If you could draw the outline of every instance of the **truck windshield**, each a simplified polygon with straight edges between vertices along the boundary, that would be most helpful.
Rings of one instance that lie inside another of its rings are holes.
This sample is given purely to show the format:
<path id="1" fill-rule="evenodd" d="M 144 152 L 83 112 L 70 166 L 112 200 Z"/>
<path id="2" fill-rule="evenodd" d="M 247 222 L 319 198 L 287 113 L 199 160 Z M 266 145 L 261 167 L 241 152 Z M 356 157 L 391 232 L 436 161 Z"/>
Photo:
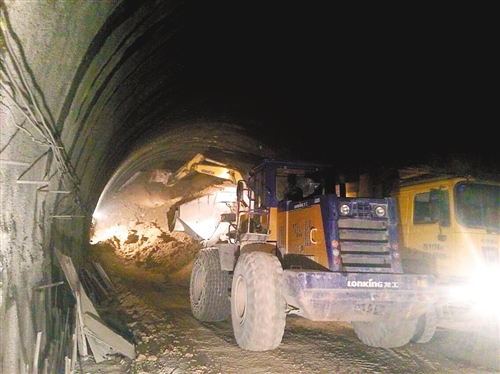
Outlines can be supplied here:
<path id="1" fill-rule="evenodd" d="M 466 182 L 461 182 L 456 185 L 455 190 L 455 201 L 457 220 L 464 226 L 472 228 L 483 228 L 493 230 L 497 232 L 500 231 L 500 186 L 496 185 L 490 185 Z"/>

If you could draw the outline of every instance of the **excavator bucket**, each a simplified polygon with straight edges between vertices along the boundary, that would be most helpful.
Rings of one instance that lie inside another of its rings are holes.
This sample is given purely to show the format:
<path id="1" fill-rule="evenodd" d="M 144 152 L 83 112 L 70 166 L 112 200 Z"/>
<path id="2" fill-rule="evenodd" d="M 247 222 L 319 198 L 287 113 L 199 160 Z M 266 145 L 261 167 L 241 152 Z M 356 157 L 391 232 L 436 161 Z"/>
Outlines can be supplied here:
<path id="1" fill-rule="evenodd" d="M 219 240 L 221 236 L 228 233 L 230 222 L 226 219 L 221 219 L 221 215 L 227 215 L 233 213 L 236 201 L 236 187 L 239 181 L 244 179 L 242 175 L 237 169 L 233 168 L 228 165 L 206 157 L 201 154 L 197 154 L 189 161 L 177 170 L 170 178 L 167 187 L 171 187 L 184 178 L 192 174 L 197 173 L 207 175 L 231 182 L 233 184 L 228 186 L 227 184 L 216 186 L 215 191 L 198 198 L 173 206 L 167 214 L 169 229 L 171 231 L 182 231 L 196 239 L 202 241 L 208 245 L 214 244 Z"/>
<path id="2" fill-rule="evenodd" d="M 229 230 L 229 222 L 220 219 L 222 215 L 233 213 L 236 200 L 236 186 L 225 186 L 213 194 L 204 196 L 180 205 L 174 206 L 168 213 L 169 231 L 182 231 L 196 239 L 204 242 L 205 244 L 210 245 L 218 241 L 221 235 L 227 234 Z"/>

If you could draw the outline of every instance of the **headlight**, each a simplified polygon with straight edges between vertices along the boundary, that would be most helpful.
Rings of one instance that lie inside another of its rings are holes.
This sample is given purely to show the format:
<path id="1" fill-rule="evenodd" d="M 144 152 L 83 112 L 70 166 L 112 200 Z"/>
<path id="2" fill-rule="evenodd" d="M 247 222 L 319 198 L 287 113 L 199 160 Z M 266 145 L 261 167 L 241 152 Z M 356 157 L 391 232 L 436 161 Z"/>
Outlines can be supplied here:
<path id="1" fill-rule="evenodd" d="M 345 204 L 341 204 L 339 210 L 340 210 L 340 214 L 345 216 L 349 214 L 350 214 L 350 209 L 349 205 Z"/>
<path id="2" fill-rule="evenodd" d="M 453 300 L 470 304 L 474 312 L 481 315 L 494 315 L 500 317 L 500 297 L 498 294 L 498 286 L 500 283 L 500 276 L 497 271 L 490 271 L 490 269 L 483 269 L 480 271 L 467 282 L 463 284 L 457 284 L 456 287 L 452 288 L 450 293 Z"/>
<path id="3" fill-rule="evenodd" d="M 386 208 L 383 206 L 377 205 L 374 210 L 376 216 L 379 217 L 384 217 L 386 214 Z"/>

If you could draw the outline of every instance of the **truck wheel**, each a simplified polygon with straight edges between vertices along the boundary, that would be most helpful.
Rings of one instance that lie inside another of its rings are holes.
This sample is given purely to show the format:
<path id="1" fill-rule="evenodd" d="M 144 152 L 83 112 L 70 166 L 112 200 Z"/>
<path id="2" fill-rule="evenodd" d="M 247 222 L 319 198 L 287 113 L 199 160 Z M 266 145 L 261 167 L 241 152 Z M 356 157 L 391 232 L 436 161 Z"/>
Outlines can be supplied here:
<path id="1" fill-rule="evenodd" d="M 417 319 L 401 320 L 385 319 L 383 320 L 377 320 L 369 322 L 353 321 L 352 324 L 359 339 L 365 344 L 373 347 L 388 348 L 394 348 L 403 346 L 410 342 L 416 330 Z"/>
<path id="2" fill-rule="evenodd" d="M 286 318 L 285 310 L 286 304 L 282 295 L 283 279 L 283 270 L 279 261 L 274 255 L 262 252 L 249 252 L 241 255 L 234 270 L 231 295 L 231 312 L 234 335 L 239 346 L 243 349 L 251 351 L 265 351 L 277 348 L 281 342 L 284 333 Z"/>
<path id="3" fill-rule="evenodd" d="M 230 305 L 229 294 L 230 280 L 229 273 L 221 270 L 219 254 L 218 248 L 214 247 L 201 249 L 194 263 L 190 280 L 190 300 L 192 313 L 199 321 L 216 322 L 226 320 L 230 314 Z"/>
<path id="4" fill-rule="evenodd" d="M 412 342 L 419 343 L 426 343 L 430 341 L 433 337 L 435 333 L 437 324 L 437 314 L 436 309 L 437 308 L 433 307 L 425 313 L 420 316 L 418 320 L 417 325 L 416 331 L 411 340 Z"/>

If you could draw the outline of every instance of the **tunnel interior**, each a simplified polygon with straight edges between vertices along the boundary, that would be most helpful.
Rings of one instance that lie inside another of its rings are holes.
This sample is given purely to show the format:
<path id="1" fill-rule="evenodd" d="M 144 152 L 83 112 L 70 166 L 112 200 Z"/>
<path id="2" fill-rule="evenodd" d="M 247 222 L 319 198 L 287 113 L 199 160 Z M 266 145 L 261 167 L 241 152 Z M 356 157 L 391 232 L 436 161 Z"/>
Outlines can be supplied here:
<path id="1" fill-rule="evenodd" d="M 96 207 L 104 207 L 138 176 L 150 178 L 152 172 L 172 172 L 198 153 L 234 166 L 245 173 L 265 158 L 293 159 L 335 164 L 340 174 L 357 174 L 437 161 L 450 164 L 448 143 L 434 133 L 436 124 L 447 121 L 446 115 L 461 106 L 459 116 L 491 128 L 496 96 L 481 93 L 482 83 L 491 79 L 488 68 L 499 61 L 489 45 L 496 26 L 485 21 L 478 33 L 480 40 L 469 37 L 470 29 L 457 27 L 467 8 L 459 7 L 453 31 L 443 30 L 442 19 L 449 17 L 449 9 L 443 6 L 430 13 L 424 7 L 398 8 L 396 18 L 392 3 L 357 4 L 318 2 L 260 3 L 176 1 L 30 2 L 1 0 L 1 138 L 0 151 L 2 212 L 1 217 L 1 287 L 0 292 L 2 365 L 6 372 L 24 372 L 37 352 L 37 332 L 43 332 L 38 349 L 46 353 L 54 337 L 51 298 L 63 276 L 55 252 L 61 252 L 71 257 L 77 267 L 84 263 L 89 250 Z M 498 161 L 497 148 L 491 147 L 488 154 L 468 161 L 466 167 L 495 169 Z M 475 74 L 456 78 L 464 69 L 476 69 L 462 52 L 480 57 Z M 195 192 L 217 182 L 212 179 L 199 176 Z M 422 141 L 408 143 L 404 129 L 413 128 Z M 171 202 L 161 195 L 158 216 L 163 217 Z M 474 156 L 464 141 L 460 157 Z M 486 141 L 477 134 L 471 134 L 467 142 Z M 453 99 L 442 99 L 450 90 L 459 92 Z M 158 192 L 145 191 L 160 195 L 165 192 L 157 183 Z M 462 161 L 453 161 L 454 166 L 465 167 Z M 419 34 L 426 19 L 425 36 Z M 438 79 L 438 89 L 428 89 Z"/>

